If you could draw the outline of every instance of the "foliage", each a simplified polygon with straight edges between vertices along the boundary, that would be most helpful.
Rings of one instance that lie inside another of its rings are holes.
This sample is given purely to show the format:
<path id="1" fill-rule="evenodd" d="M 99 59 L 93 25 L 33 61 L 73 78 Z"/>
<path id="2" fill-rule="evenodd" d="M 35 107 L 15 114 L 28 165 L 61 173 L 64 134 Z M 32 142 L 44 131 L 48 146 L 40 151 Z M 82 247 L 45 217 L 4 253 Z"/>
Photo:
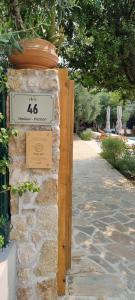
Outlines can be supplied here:
<path id="1" fill-rule="evenodd" d="M 110 106 L 111 113 L 110 116 L 110 121 L 111 127 L 114 127 L 116 123 L 117 117 L 117 106 L 121 105 L 123 110 L 122 117 L 123 126 L 126 127 L 127 121 L 128 121 L 135 116 L 135 102 L 133 101 L 124 101 L 122 93 L 119 91 L 111 91 L 109 92 L 105 90 L 101 90 L 103 91 L 98 92 L 95 94 L 95 98 L 98 98 L 101 108 L 100 114 L 97 116 L 96 120 L 98 127 L 103 128 L 105 128 L 106 122 L 106 112 L 107 106 Z"/>
<path id="2" fill-rule="evenodd" d="M 3 243 L 2 247 L 5 247 L 9 241 L 9 236 L 10 232 L 12 229 L 12 225 L 11 225 L 9 220 L 9 216 L 4 217 L 2 214 L 0 217 L 0 235 L 2 238 Z"/>
<path id="3" fill-rule="evenodd" d="M 94 136 L 93 135 L 92 131 L 83 131 L 79 133 L 79 137 L 83 140 L 87 140 L 86 141 L 93 139 Z"/>
<path id="4" fill-rule="evenodd" d="M 128 100 L 127 103 L 126 102 L 123 110 L 123 117 L 122 115 L 123 123 L 126 124 L 132 117 L 134 120 L 135 123 L 135 102 L 128 103 Z"/>
<path id="5" fill-rule="evenodd" d="M 13 48 L 18 48 L 16 49 L 21 50 L 19 43 L 20 38 L 33 37 L 40 37 L 48 40 L 54 43 L 58 48 L 64 40 L 64 35 L 62 23 L 67 13 L 71 13 L 72 9 L 76 4 L 76 0 L 41 0 L 25 1 L 11 0 L 13 1 L 6 0 L 2 0 L 0 6 L 1 21 L 0 32 L 1 34 L 0 39 L 0 43 L 2 47 L 2 50 L 4 45 L 4 54 L 8 48 L 8 53 L 12 51 Z"/>
<path id="6" fill-rule="evenodd" d="M 17 129 L 11 128 L 0 128 L 0 175 L 2 176 L 8 173 L 9 165 L 11 164 L 10 157 L 8 157 L 8 143 L 10 138 L 17 137 L 18 133 Z M 3 194 L 11 192 L 13 194 L 21 196 L 28 191 L 31 192 L 36 193 L 34 192 L 39 192 L 39 186 L 36 181 L 28 181 L 24 182 L 19 182 L 15 185 L 10 186 L 6 185 L 0 185 L 0 193 Z M 0 243 L 0 247 L 6 246 L 9 241 L 9 234 L 12 228 L 9 217 L 8 212 L 6 217 L 4 217 L 1 211 L 0 222 L 0 238 L 1 236 Z M 0 114 L 0 120 L 1 122 L 4 118 L 1 112 Z M 5 200 L 4 196 L 3 198 L 3 202 Z"/>
<path id="7" fill-rule="evenodd" d="M 1 234 L 0 237 L 0 250 L 4 245 L 4 238 Z"/>
<path id="8" fill-rule="evenodd" d="M 116 138 L 108 137 L 102 141 L 102 146 L 101 144 L 102 150 L 102 156 L 110 162 L 115 163 L 116 160 L 121 158 L 125 155 L 127 148 L 126 144 L 125 143 L 122 139 L 118 138 Z"/>
<path id="9" fill-rule="evenodd" d="M 39 186 L 37 182 L 35 181 L 29 182 L 31 181 L 28 181 L 24 182 L 18 183 L 15 185 L 9 186 L 5 185 L 2 185 L 2 188 L 0 192 L 2 193 L 3 192 L 10 191 L 12 194 L 17 195 L 17 194 L 21 197 L 22 195 L 28 191 L 31 192 L 36 193 L 34 192 L 39 192 Z"/>
<path id="10" fill-rule="evenodd" d="M 98 116 L 96 120 L 99 127 L 104 128 L 105 128 L 106 120 L 106 112 L 107 106 L 110 106 L 111 111 L 110 120 L 111 126 L 116 123 L 117 115 L 117 106 L 123 104 L 122 97 L 122 93 L 121 95 L 120 91 L 107 92 L 106 90 L 102 90 L 102 91 L 97 93 L 95 96 L 99 101 L 101 108 L 100 114 Z"/>
<path id="11" fill-rule="evenodd" d="M 102 150 L 103 150 L 101 154 L 104 158 L 108 160 L 109 164 L 110 163 L 125 176 L 130 179 L 133 180 L 135 180 L 135 155 L 134 146 L 132 151 L 129 151 L 128 146 L 120 139 L 112 138 L 110 137 L 102 141 Z"/>
<path id="12" fill-rule="evenodd" d="M 22 195 L 28 191 L 31 192 L 36 193 L 34 192 L 39 192 L 40 189 L 38 183 L 36 181 L 32 181 L 32 182 L 27 181 L 25 182 L 19 183 L 15 186 L 12 186 L 11 189 L 11 193 L 16 194 L 14 195 L 18 194 L 21 198 Z"/>
<path id="13" fill-rule="evenodd" d="M 81 85 L 77 84 L 75 87 L 75 121 L 76 131 L 79 131 L 81 123 L 86 123 L 84 122 L 90 123 L 95 120 L 97 116 L 100 112 L 100 107 L 98 98 L 97 100 L 96 100 L 93 93 L 86 88 Z"/>
<path id="14" fill-rule="evenodd" d="M 0 159 L 0 174 L 5 175 L 7 171 L 7 170 L 9 167 L 9 160 L 5 157 L 2 158 L 4 159 Z"/>
<path id="15" fill-rule="evenodd" d="M 8 32 L 10 33 L 5 33 L 0 35 L 0 51 L 1 55 L 5 55 L 6 56 L 11 55 L 11 53 L 12 53 L 14 49 L 16 49 L 21 52 L 22 50 L 23 52 L 23 49 L 19 43 L 20 39 L 20 38 L 19 34 L 15 32 L 16 33 Z"/>
<path id="16" fill-rule="evenodd" d="M 79 0 L 26 0 L 22 1 L 14 0 L 1 0 L 0 7 L 1 22 L 0 29 L 0 44 L 3 50 L 2 54 L 5 55 L 7 51 L 11 52 L 13 47 L 21 50 L 19 44 L 20 38 L 29 37 L 40 37 L 48 40 L 52 42 L 57 46 L 58 50 L 63 43 L 60 52 L 62 59 L 62 64 L 69 67 L 71 71 L 71 77 L 79 81 L 85 86 L 92 88 L 96 86 L 99 88 L 105 88 L 112 91 L 119 90 L 123 93 L 123 98 L 133 98 L 135 89 L 135 26 L 134 20 L 135 12 L 135 0 L 118 0 L 120 1 L 110 0 L 87 0 L 83 1 Z"/>
<path id="17" fill-rule="evenodd" d="M 0 228 L 5 225 L 8 221 L 8 217 L 6 217 L 0 216 Z"/>
<path id="18" fill-rule="evenodd" d="M 4 69 L 1 65 L 0 68 L 0 93 L 4 91 L 6 86 L 7 78 L 6 73 L 5 75 Z M 0 120 L 1 122 L 1 117 L 2 117 L 0 112 Z"/>
<path id="19" fill-rule="evenodd" d="M 1 123 L 3 119 L 4 121 L 4 117 L 0 111 L 0 121 Z"/>
<path id="20" fill-rule="evenodd" d="M 67 18 L 64 27 L 67 38 L 66 42 L 63 47 L 61 53 L 64 58 L 64 62 L 71 70 L 71 76 L 77 80 L 78 80 L 88 87 L 93 87 L 95 86 L 109 90 L 121 90 L 125 99 L 128 95 L 129 98 L 134 97 L 135 81 L 135 24 L 134 20 L 135 16 L 135 1 L 119 0 L 120 1 L 110 0 L 86 0 L 84 1 L 78 0 L 78 6 L 73 7 L 72 14 L 67 13 Z"/>
<path id="21" fill-rule="evenodd" d="M 10 164 L 10 160 L 7 156 L 7 149 L 8 143 L 10 138 L 17 137 L 19 131 L 13 128 L 0 128 L 0 144 L 2 152 L 1 154 L 0 165 L 0 174 L 6 174 L 7 170 L 8 169 Z M 39 191 L 39 187 L 37 183 L 38 182 L 32 181 L 33 182 L 25 181 L 27 182 L 19 183 L 14 186 L 9 186 L 3 185 L 1 188 L 0 192 L 10 191 L 14 194 L 19 194 L 19 196 L 22 196 L 26 191 L 37 192 Z M 1 113 L 0 117 L 2 121 L 3 118 L 3 115 Z"/>
<path id="22" fill-rule="evenodd" d="M 16 137 L 18 135 L 18 131 L 16 129 L 12 128 L 6 128 L 8 129 L 4 128 L 1 128 L 0 131 L 0 144 L 5 145 L 3 146 L 7 146 L 9 141 L 10 137 Z"/>
<path id="23" fill-rule="evenodd" d="M 129 178 L 133 180 L 135 180 L 135 156 L 127 155 L 122 159 L 116 160 L 115 164 L 115 168 L 116 168 L 124 175 Z"/>

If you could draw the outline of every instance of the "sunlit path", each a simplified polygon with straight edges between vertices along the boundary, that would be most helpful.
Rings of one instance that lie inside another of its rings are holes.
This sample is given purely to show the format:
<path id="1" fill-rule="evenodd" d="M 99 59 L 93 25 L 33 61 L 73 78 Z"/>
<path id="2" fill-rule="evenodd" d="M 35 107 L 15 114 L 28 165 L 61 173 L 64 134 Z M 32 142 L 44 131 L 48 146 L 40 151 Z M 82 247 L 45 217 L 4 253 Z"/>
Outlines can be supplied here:
<path id="1" fill-rule="evenodd" d="M 75 140 L 74 145 L 74 167 L 73 190 L 73 237 L 72 260 L 72 268 L 67 279 L 67 296 L 63 299 L 80 300 L 135 300 L 135 187 L 128 182 L 125 178 L 108 164 L 98 153 L 98 146 L 95 141 L 88 142 Z"/>

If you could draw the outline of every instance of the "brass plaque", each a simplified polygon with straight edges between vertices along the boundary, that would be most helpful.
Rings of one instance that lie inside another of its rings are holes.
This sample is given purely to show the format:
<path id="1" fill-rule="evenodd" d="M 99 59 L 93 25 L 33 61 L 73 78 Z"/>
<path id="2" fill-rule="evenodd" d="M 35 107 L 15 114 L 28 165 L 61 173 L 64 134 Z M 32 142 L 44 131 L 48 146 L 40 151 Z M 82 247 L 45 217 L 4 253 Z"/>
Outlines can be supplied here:
<path id="1" fill-rule="evenodd" d="M 27 124 L 52 125 L 52 124 L 54 120 L 54 109 L 55 108 L 54 101 L 54 97 L 51 93 L 45 94 L 37 93 L 12 93 L 14 92 L 10 93 L 10 124 Z"/>
<path id="2" fill-rule="evenodd" d="M 30 131 L 26 132 L 26 167 L 29 168 L 37 168 L 39 169 L 44 168 L 48 169 L 52 167 L 52 131 Z"/>

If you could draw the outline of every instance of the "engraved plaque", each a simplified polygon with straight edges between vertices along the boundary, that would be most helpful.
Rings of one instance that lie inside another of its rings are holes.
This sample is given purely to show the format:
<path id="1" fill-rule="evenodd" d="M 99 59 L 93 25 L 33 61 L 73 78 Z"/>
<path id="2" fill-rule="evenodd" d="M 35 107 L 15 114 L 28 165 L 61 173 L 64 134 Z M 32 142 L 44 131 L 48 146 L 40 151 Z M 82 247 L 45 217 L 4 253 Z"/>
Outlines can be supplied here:
<path id="1" fill-rule="evenodd" d="M 49 94 L 45 94 L 21 93 L 10 93 L 10 124 L 36 124 L 43 125 L 41 124 L 47 125 L 51 125 L 54 119 L 54 99 L 53 95 Z"/>
<path id="2" fill-rule="evenodd" d="M 39 169 L 44 168 L 48 169 L 52 167 L 52 131 L 30 131 L 26 132 L 26 167 L 29 168 L 37 168 Z"/>

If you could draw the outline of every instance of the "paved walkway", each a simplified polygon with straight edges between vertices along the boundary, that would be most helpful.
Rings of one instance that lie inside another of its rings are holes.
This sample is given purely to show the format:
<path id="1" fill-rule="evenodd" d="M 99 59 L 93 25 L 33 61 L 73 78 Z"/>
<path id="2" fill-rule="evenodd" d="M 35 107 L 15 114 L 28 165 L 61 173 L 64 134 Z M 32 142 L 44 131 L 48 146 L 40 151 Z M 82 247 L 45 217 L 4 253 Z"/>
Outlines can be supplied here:
<path id="1" fill-rule="evenodd" d="M 83 300 L 135 300 L 135 186 L 131 185 L 128 181 L 107 163 L 98 153 L 98 147 L 95 141 L 87 142 L 79 140 L 75 140 L 74 145 L 74 167 L 73 190 L 73 238 L 72 261 L 72 268 L 67 278 L 67 295 L 71 295 L 60 299 Z"/>

